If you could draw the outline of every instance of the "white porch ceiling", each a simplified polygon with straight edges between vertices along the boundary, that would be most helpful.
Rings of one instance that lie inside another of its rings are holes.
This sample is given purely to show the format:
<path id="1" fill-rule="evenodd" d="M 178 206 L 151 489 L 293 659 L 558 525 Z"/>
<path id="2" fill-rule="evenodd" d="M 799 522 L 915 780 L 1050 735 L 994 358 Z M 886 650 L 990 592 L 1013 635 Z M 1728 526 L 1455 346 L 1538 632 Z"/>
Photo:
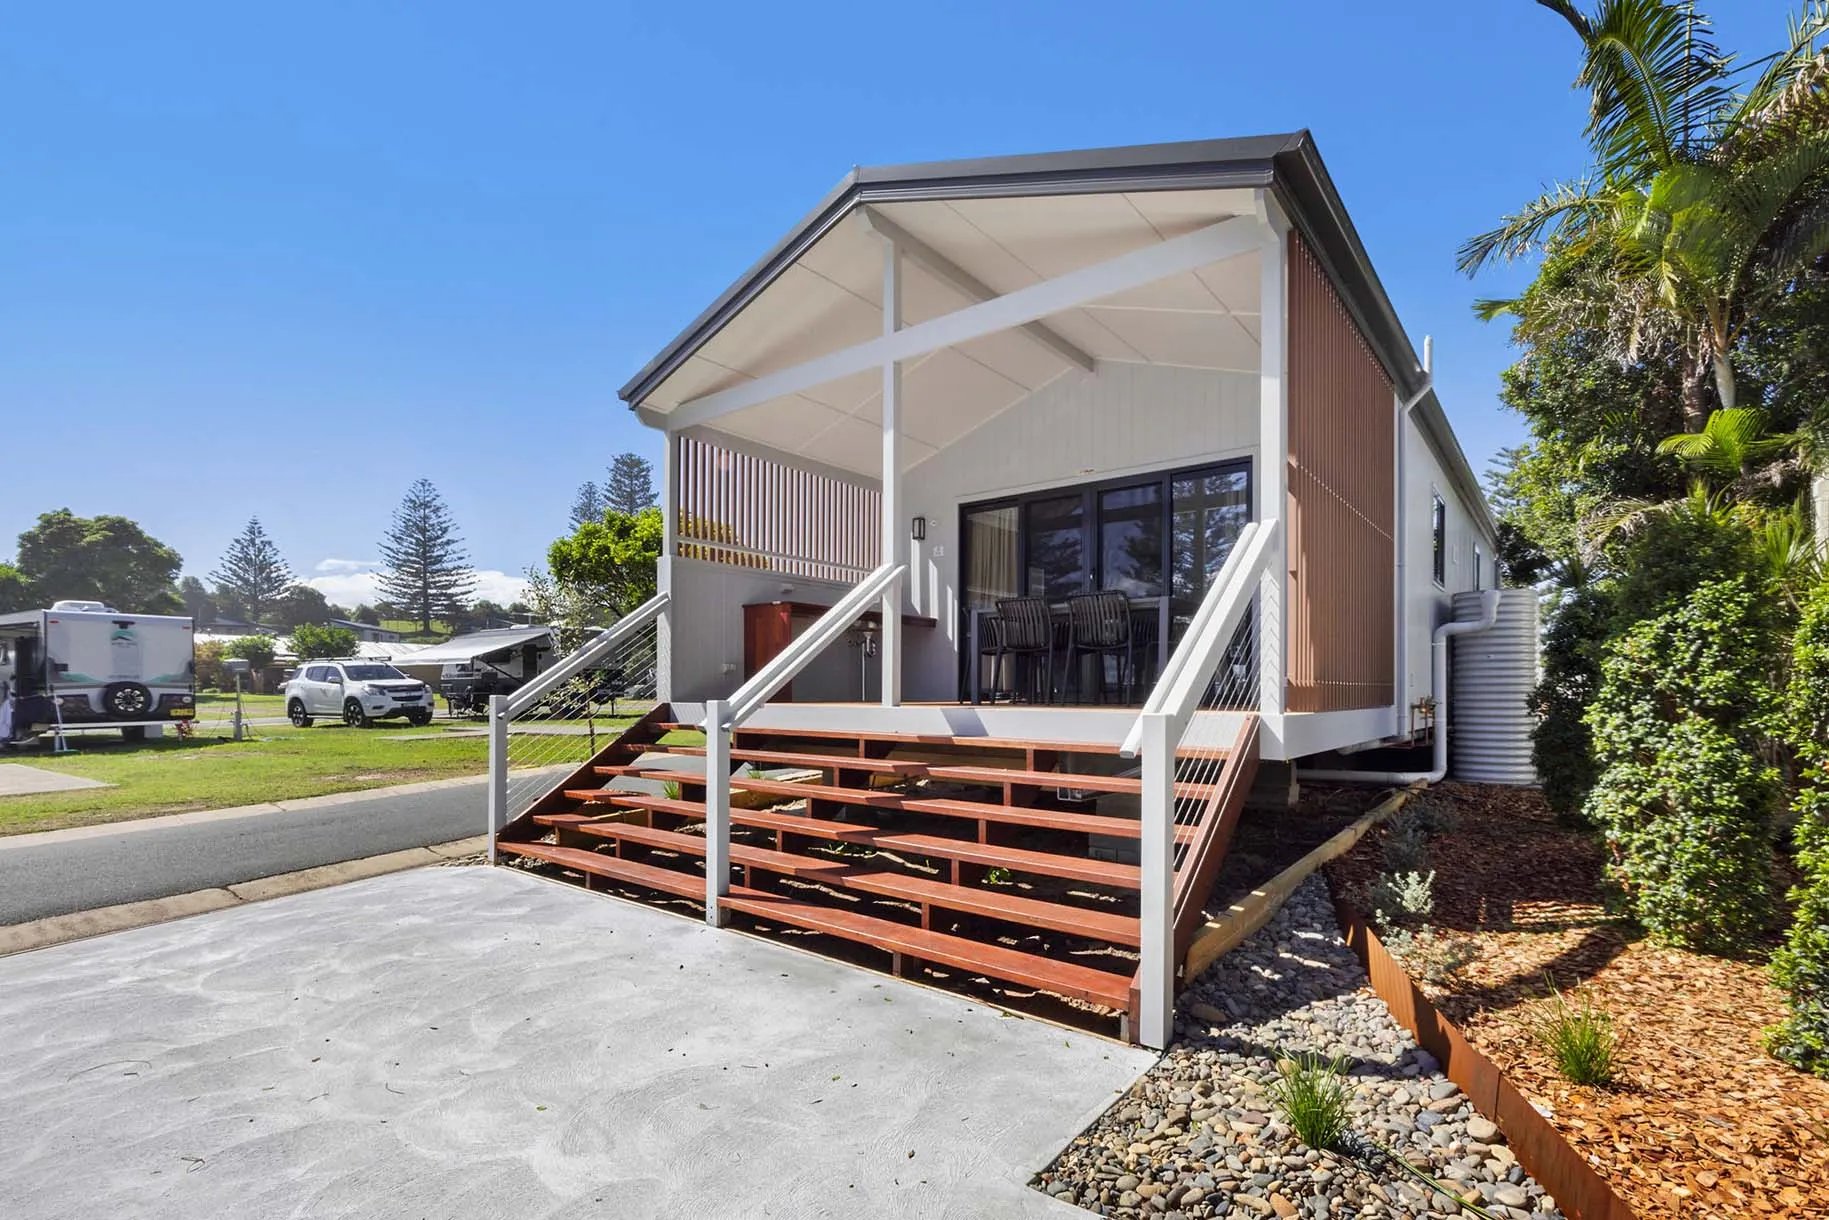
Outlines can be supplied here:
<path id="1" fill-rule="evenodd" d="M 1251 212 L 1251 195 L 1241 191 L 1164 191 L 873 204 L 881 215 L 999 295 Z M 881 288 L 884 243 L 857 211 L 835 225 L 657 387 L 641 404 L 664 415 L 683 403 L 878 337 L 882 334 Z M 1259 258 L 1253 253 L 1218 262 L 1047 317 L 1041 323 L 1094 360 L 1258 372 Z M 910 468 L 1060 375 L 1088 376 L 1064 354 L 1020 328 L 952 346 L 906 362 L 903 369 L 903 462 Z M 881 474 L 881 375 L 873 369 L 724 415 L 714 425 L 720 431 L 868 476 Z M 903 325 L 916 325 L 978 302 L 913 257 L 903 259 Z"/>

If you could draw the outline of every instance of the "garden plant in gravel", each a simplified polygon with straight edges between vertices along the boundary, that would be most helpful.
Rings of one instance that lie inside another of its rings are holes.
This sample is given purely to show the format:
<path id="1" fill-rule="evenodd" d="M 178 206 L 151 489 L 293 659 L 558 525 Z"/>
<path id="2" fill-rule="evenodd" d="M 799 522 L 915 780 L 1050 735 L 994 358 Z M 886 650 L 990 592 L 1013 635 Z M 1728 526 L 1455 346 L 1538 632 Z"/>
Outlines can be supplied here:
<path id="1" fill-rule="evenodd" d="M 1260 932 L 1220 959 L 1179 998 L 1176 1042 L 1155 1067 L 1036 1178 L 1036 1188 L 1098 1214 L 1125 1217 L 1397 1217 L 1480 1211 L 1512 1220 L 1549 1220 L 1560 1215 L 1553 1199 L 1525 1174 L 1493 1123 L 1478 1114 L 1432 1058 L 1394 1021 L 1339 932 L 1326 882 L 1311 876 Z M 1330 1142 L 1327 1122 L 1307 1133 L 1338 1146 L 1329 1150 L 1306 1144 L 1288 1118 L 1292 1080 L 1300 1080 L 1302 1121 L 1327 1108 L 1331 1076 L 1344 1098 L 1344 1129 Z M 1426 1183 L 1412 1169 L 1439 1182 L 1454 1198 Z"/>

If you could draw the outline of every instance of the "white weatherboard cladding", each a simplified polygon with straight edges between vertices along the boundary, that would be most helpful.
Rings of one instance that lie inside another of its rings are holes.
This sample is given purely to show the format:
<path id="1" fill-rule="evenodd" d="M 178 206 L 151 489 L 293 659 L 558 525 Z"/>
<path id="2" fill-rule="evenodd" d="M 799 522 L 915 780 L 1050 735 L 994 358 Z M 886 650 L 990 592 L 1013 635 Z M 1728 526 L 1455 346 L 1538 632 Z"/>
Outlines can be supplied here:
<path id="1" fill-rule="evenodd" d="M 1452 618 L 1451 597 L 1456 593 L 1475 590 L 1474 550 L 1479 549 L 1483 573 L 1479 583 L 1486 588 L 1494 588 L 1493 545 L 1454 486 L 1414 416 L 1404 425 L 1404 523 L 1403 622 L 1407 640 L 1405 671 L 1399 689 L 1403 695 L 1395 728 L 1399 736 L 1411 732 L 1412 706 L 1431 693 L 1432 637 L 1435 627 Z M 1447 548 L 1445 581 L 1438 586 L 1433 579 L 1432 500 L 1439 494 L 1446 505 Z M 1414 727 L 1420 731 L 1427 723 L 1417 717 Z"/>
<path id="2" fill-rule="evenodd" d="M 905 697 L 914 700 L 954 698 L 959 634 L 959 507 L 964 504 L 995 497 L 1253 455 L 1257 441 L 1259 378 L 1254 374 L 1101 361 L 1096 375 L 1068 374 L 1030 395 L 907 472 L 904 516 L 927 519 L 927 540 L 912 544 L 910 594 L 914 610 L 939 620 L 935 629 L 912 629 L 906 635 Z"/>
<path id="3" fill-rule="evenodd" d="M 1531 732 L 1535 722 L 1527 701 L 1537 678 L 1539 614 L 1536 590 L 1526 588 L 1503 590 L 1496 624 L 1485 631 L 1455 637 L 1452 644 L 1449 716 L 1451 727 L 1451 774 L 1460 781 L 1531 786 L 1538 781 L 1531 760 Z M 1478 621 L 1482 616 L 1481 595 L 1467 591 L 1453 597 L 1455 621 Z"/>

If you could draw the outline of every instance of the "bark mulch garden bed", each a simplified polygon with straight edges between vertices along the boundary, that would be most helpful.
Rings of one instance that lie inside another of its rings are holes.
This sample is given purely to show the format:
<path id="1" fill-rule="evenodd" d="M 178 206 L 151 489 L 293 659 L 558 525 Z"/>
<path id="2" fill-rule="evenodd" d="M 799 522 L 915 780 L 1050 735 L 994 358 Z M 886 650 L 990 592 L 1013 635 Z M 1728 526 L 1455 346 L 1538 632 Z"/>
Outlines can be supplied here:
<path id="1" fill-rule="evenodd" d="M 1473 942 L 1479 955 L 1441 981 L 1417 980 L 1428 996 L 1645 1218 L 1829 1217 L 1829 1085 L 1765 1056 L 1761 1033 L 1783 1015 L 1782 997 L 1768 984 L 1763 960 L 1731 960 L 1654 946 L 1605 906 L 1602 848 L 1593 834 L 1559 824 L 1534 791 L 1449 783 L 1427 795 L 1457 823 L 1429 841 L 1427 869 L 1435 869 L 1433 926 L 1439 933 Z M 1607 1089 L 1572 1085 L 1562 1078 L 1528 1031 L 1548 987 L 1545 978 L 1608 1011 L 1622 1036 L 1619 1080 Z M 1382 869 L 1382 827 L 1330 867 L 1330 880 L 1354 905 Z"/>

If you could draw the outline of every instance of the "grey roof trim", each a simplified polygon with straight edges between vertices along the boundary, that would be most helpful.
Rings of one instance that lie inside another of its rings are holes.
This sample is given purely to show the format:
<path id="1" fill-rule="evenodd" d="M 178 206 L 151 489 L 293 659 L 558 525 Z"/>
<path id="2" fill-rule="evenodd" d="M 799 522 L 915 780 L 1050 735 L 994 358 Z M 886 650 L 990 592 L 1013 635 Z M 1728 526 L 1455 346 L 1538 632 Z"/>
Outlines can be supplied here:
<path id="1" fill-rule="evenodd" d="M 619 391 L 619 398 L 635 407 L 809 248 L 856 208 L 865 204 L 947 199 L 1078 194 L 1097 192 L 1269 187 L 1328 274 L 1400 396 L 1407 400 L 1425 384 L 1418 356 L 1376 274 L 1309 131 L 1293 133 L 853 169 L 795 228 L 726 290 Z M 1430 392 L 1418 413 L 1457 481 L 1492 529 L 1490 509 L 1439 404 Z"/>

